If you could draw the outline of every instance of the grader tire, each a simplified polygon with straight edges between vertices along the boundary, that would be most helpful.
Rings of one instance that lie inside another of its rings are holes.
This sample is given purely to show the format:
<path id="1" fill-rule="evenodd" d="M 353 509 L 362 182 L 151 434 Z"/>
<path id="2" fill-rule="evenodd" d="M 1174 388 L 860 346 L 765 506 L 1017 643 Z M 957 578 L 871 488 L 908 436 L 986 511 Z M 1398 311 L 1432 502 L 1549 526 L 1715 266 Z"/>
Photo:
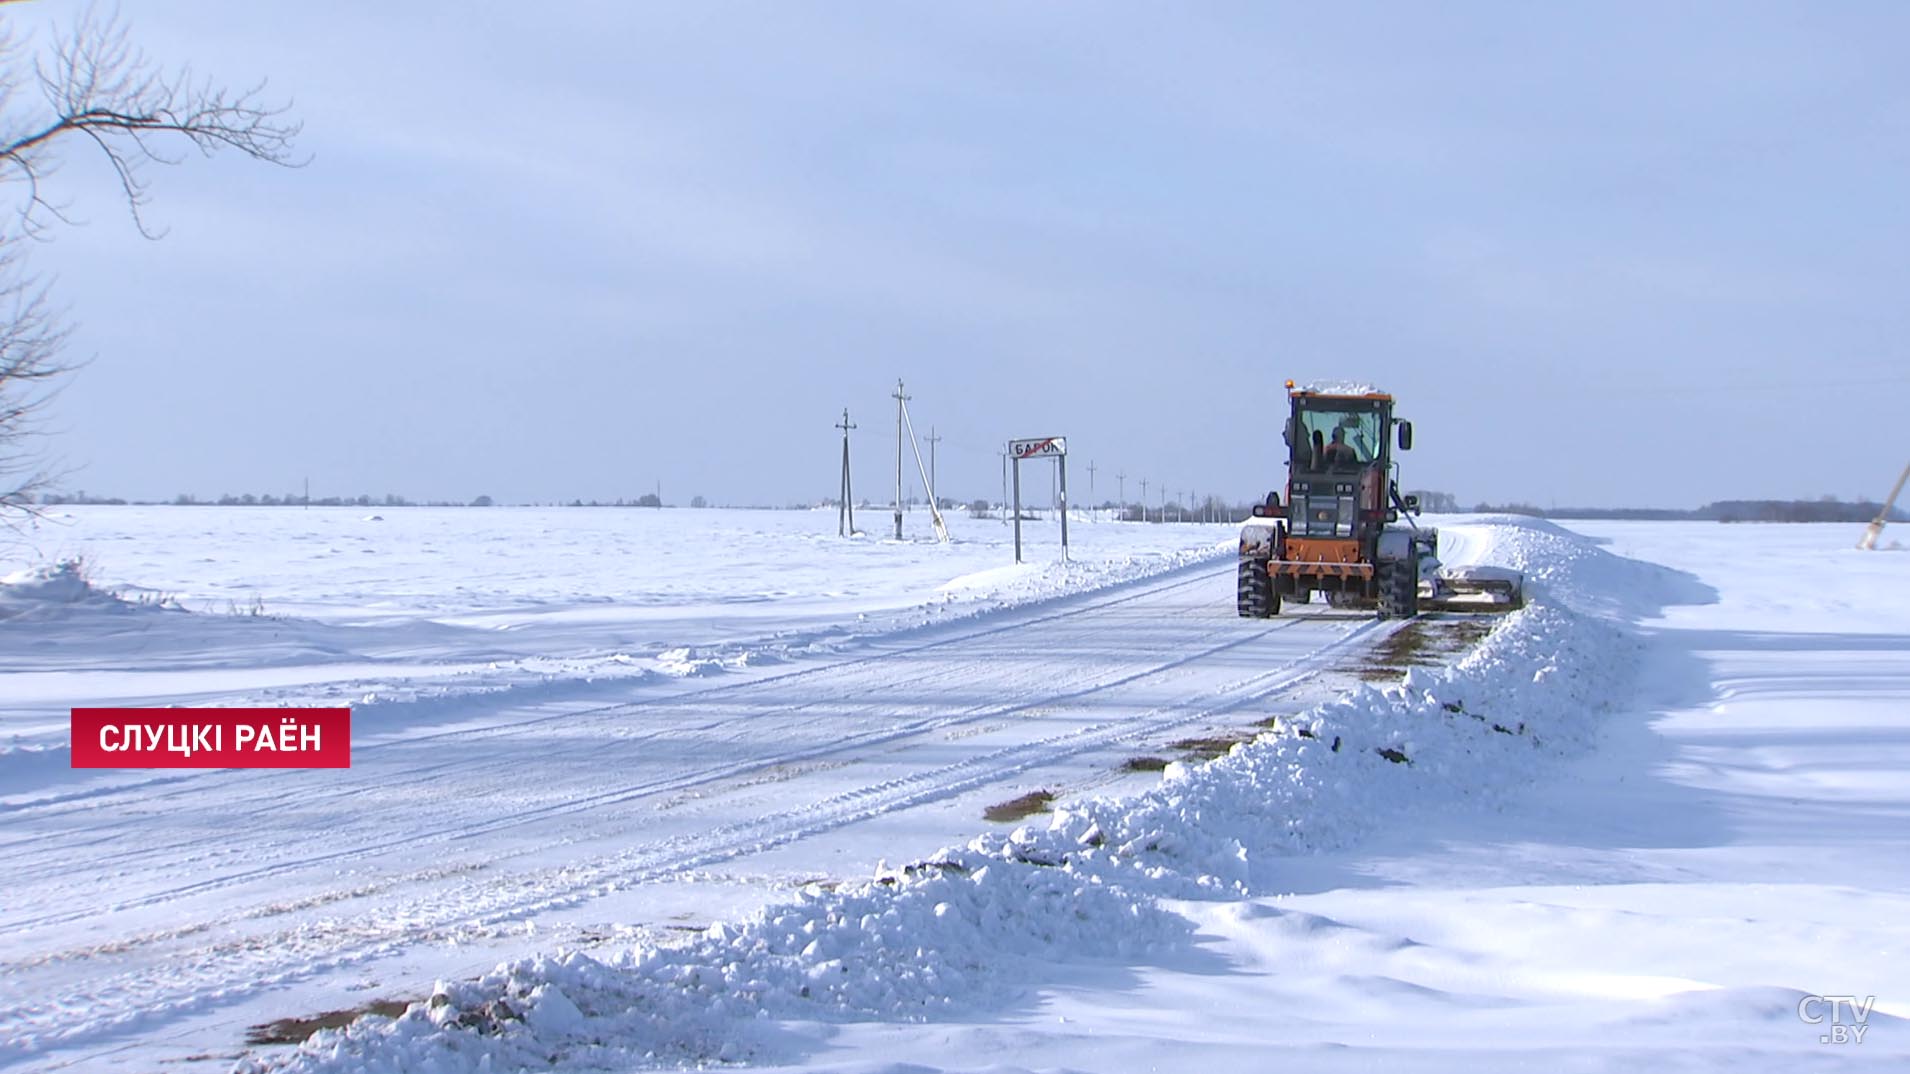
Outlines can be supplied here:
<path id="1" fill-rule="evenodd" d="M 1271 580 L 1267 572 L 1265 561 L 1251 558 L 1244 558 L 1239 561 L 1237 595 L 1237 614 L 1245 618 L 1264 619 L 1279 614 L 1279 595 L 1273 591 Z"/>
<path id="2" fill-rule="evenodd" d="M 1380 563 L 1376 571 L 1379 593 L 1379 616 L 1383 619 L 1391 618 L 1410 619 L 1418 615 L 1418 559 L 1410 558 L 1405 560 Z"/>

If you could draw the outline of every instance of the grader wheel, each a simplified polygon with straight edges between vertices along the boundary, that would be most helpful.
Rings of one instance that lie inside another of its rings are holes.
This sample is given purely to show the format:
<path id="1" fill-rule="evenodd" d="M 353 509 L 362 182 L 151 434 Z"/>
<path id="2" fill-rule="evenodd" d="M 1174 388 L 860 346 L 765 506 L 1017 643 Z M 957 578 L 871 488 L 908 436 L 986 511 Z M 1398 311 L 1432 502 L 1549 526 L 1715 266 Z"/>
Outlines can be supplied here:
<path id="1" fill-rule="evenodd" d="M 1255 558 L 1242 558 L 1238 563 L 1237 612 L 1240 617 L 1262 619 L 1278 615 L 1280 608 L 1280 596 L 1274 591 L 1267 569 L 1266 561 Z"/>

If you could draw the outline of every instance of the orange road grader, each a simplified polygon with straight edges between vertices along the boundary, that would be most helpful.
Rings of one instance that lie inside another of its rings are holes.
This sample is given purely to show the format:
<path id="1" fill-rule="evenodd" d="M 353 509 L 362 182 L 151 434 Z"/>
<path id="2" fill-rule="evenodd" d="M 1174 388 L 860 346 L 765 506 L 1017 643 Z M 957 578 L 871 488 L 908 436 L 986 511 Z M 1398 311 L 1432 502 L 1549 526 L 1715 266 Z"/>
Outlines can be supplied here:
<path id="1" fill-rule="evenodd" d="M 1437 530 L 1416 525 L 1417 497 L 1400 495 L 1393 452 L 1410 450 L 1413 440 L 1412 423 L 1395 418 L 1392 395 L 1365 386 L 1322 385 L 1299 388 L 1287 381 L 1290 409 L 1283 433 L 1289 458 L 1285 501 L 1273 491 L 1243 527 L 1239 547 L 1237 610 L 1241 617 L 1265 618 L 1279 614 L 1284 602 L 1307 603 L 1318 593 L 1329 606 L 1377 610 L 1380 618 L 1410 618 L 1424 611 L 1506 611 L 1523 605 L 1523 578 L 1517 572 L 1487 567 L 1443 571 L 1437 560 Z"/>

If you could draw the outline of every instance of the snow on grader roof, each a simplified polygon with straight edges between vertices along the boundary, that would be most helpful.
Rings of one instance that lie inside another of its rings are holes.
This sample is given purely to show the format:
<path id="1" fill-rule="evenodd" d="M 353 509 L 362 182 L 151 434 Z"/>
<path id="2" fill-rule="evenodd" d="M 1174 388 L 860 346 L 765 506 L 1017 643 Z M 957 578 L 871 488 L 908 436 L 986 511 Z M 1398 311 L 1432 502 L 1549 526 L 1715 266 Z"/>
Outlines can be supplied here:
<path id="1" fill-rule="evenodd" d="M 1384 395 L 1391 394 L 1372 384 L 1348 381 L 1314 381 L 1296 385 L 1295 381 L 1288 381 L 1287 386 L 1291 391 L 1334 396 L 1353 396 Z"/>

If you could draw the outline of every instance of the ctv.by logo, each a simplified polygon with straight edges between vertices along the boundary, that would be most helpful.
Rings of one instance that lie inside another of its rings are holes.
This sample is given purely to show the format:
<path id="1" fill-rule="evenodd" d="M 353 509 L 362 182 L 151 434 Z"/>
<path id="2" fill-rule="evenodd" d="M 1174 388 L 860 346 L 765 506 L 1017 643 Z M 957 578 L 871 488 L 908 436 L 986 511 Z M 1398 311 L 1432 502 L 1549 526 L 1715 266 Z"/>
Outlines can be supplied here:
<path id="1" fill-rule="evenodd" d="M 1812 1025 L 1826 1025 L 1828 1031 L 1819 1037 L 1820 1043 L 1827 1044 L 1861 1043 L 1868 1029 L 1867 1020 L 1876 1003 L 1875 995 L 1864 997 L 1861 1001 L 1855 996 L 1808 995 L 1800 999 L 1797 1008 L 1798 1016 L 1804 1023 Z M 1848 1020 L 1844 1019 L 1847 1008 Z"/>

